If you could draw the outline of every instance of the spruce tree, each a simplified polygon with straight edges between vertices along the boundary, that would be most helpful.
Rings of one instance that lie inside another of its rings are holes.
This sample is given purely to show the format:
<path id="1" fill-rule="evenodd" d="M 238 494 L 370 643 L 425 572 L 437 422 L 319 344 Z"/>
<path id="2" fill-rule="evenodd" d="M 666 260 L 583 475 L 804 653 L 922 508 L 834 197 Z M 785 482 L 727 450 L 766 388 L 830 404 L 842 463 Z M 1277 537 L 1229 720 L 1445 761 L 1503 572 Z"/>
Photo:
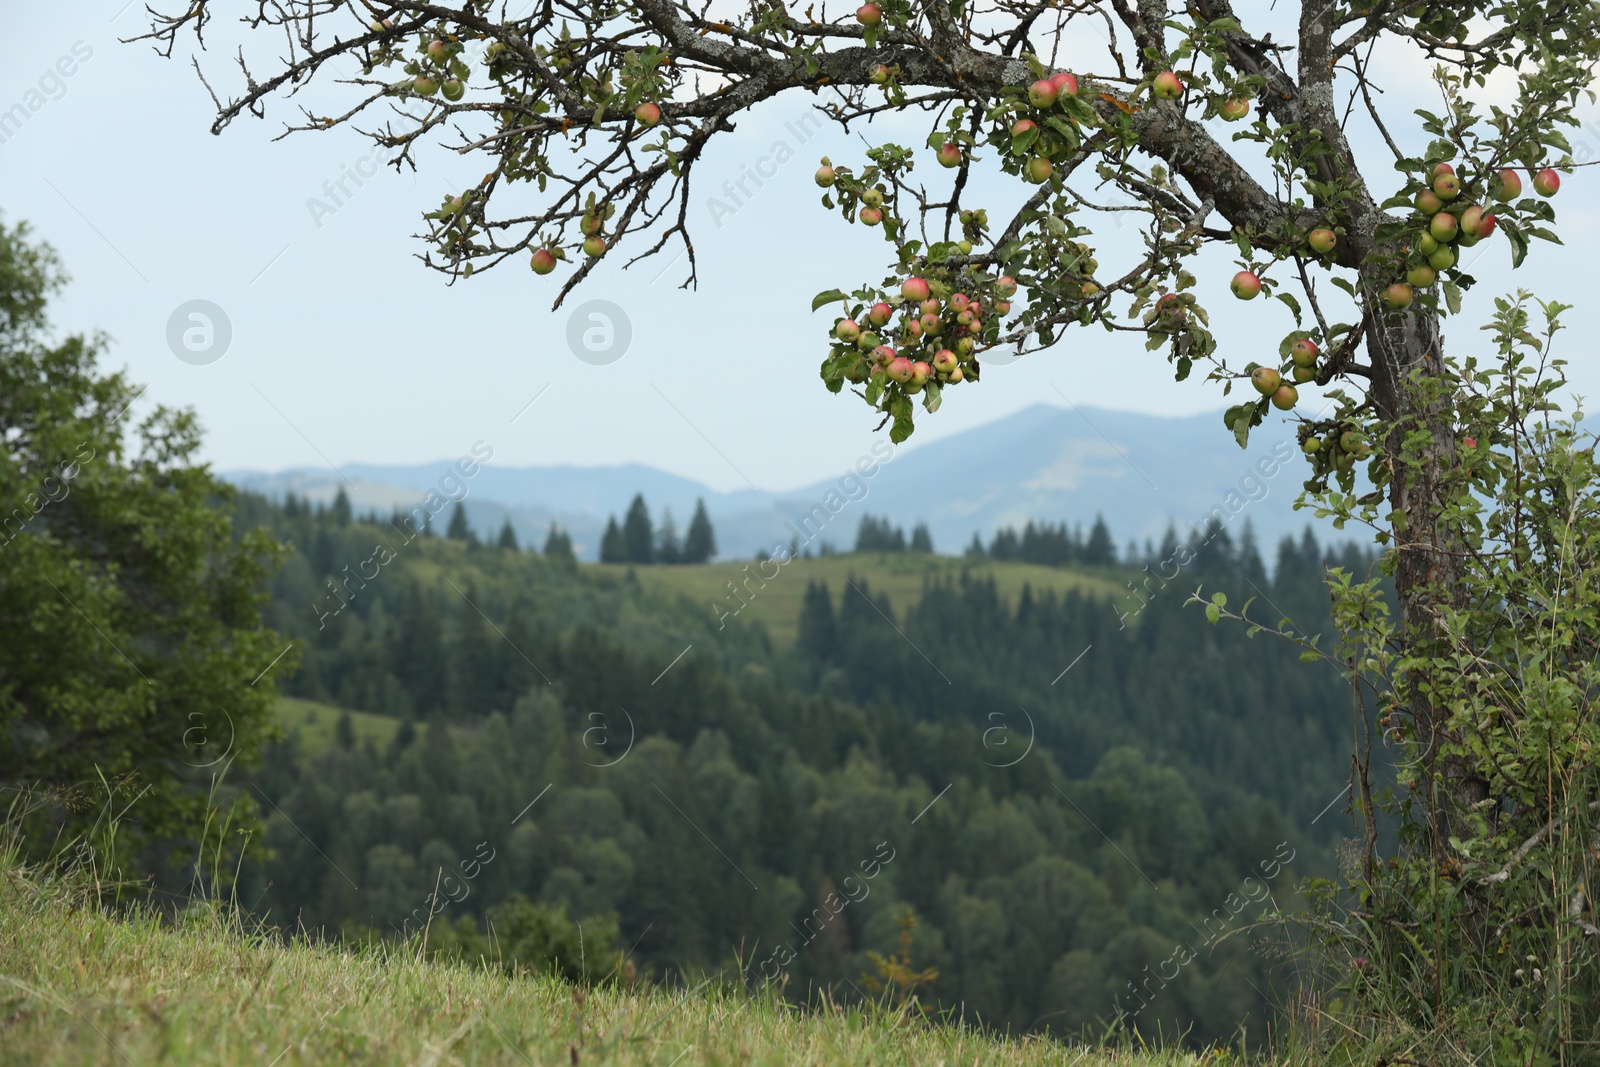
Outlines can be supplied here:
<path id="1" fill-rule="evenodd" d="M 453 510 L 447 528 L 446 535 L 448 539 L 472 542 L 476 540 L 466 519 L 464 506 L 461 502 L 457 502 Z"/>
<path id="2" fill-rule="evenodd" d="M 349 525 L 352 519 L 352 510 L 349 498 L 342 486 L 336 494 L 329 516 L 335 525 L 343 527 Z"/>
<path id="3" fill-rule="evenodd" d="M 605 563 L 617 563 L 628 562 L 627 545 L 622 531 L 614 516 L 609 519 L 600 543 L 600 562 Z"/>
<path id="4" fill-rule="evenodd" d="M 544 556 L 549 560 L 571 566 L 576 566 L 576 560 L 569 535 L 552 522 L 543 550 Z"/>
<path id="5" fill-rule="evenodd" d="M 1102 515 L 1097 515 L 1084 550 L 1084 562 L 1092 566 L 1110 566 L 1116 564 L 1116 548 Z"/>
<path id="6" fill-rule="evenodd" d="M 519 545 L 509 517 L 507 517 L 500 532 L 497 543 L 497 547 L 510 550 L 514 552 L 519 550 Z"/>
<path id="7" fill-rule="evenodd" d="M 934 550 L 929 529 L 926 523 L 922 522 L 915 526 L 912 533 L 909 551 L 921 553 L 932 554 Z"/>
<path id="8" fill-rule="evenodd" d="M 654 533 L 647 506 L 641 493 L 636 495 L 625 516 L 622 531 L 627 562 L 638 564 L 648 564 L 654 561 Z"/>
<path id="9" fill-rule="evenodd" d="M 699 499 L 683 543 L 681 554 L 682 562 L 689 564 L 700 564 L 707 563 L 718 553 L 714 532 L 703 499 Z"/>
<path id="10" fill-rule="evenodd" d="M 682 552 L 678 538 L 676 527 L 669 507 L 663 511 L 662 527 L 658 533 L 655 551 L 655 561 L 664 564 L 676 564 L 682 561 Z"/>

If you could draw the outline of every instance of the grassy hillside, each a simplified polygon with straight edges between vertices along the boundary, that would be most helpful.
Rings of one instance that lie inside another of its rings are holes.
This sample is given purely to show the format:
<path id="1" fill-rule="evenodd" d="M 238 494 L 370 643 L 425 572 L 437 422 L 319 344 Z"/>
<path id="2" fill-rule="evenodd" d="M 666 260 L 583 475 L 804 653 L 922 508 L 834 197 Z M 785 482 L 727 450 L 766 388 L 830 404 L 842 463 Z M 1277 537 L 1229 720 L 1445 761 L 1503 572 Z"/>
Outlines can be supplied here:
<path id="1" fill-rule="evenodd" d="M 290 697 L 280 697 L 276 713 L 286 732 L 299 731 L 302 752 L 308 755 L 318 755 L 330 749 L 334 743 L 336 723 L 345 710 L 331 705 Z M 357 711 L 350 711 L 355 736 L 358 742 L 370 739 L 381 749 L 391 741 L 400 726 L 399 721 L 393 717 Z"/>
<path id="2" fill-rule="evenodd" d="M 956 557 L 897 554 L 854 554 L 795 560 L 783 566 L 745 561 L 686 566 L 635 567 L 636 578 L 645 589 L 682 596 L 705 609 L 714 620 L 721 611 L 736 612 L 742 604 L 728 584 L 738 587 L 745 606 L 739 616 L 743 621 L 761 621 L 777 644 L 787 647 L 794 642 L 804 593 L 808 581 L 826 582 L 836 599 L 851 592 L 847 581 L 869 582 L 872 595 L 887 593 L 897 614 L 918 601 L 927 582 L 955 579 L 964 568 L 975 578 L 993 577 L 1002 600 L 1013 607 L 1025 583 L 1037 594 L 1047 589 L 1063 593 L 1074 588 L 1083 594 L 1112 598 L 1126 595 L 1125 579 L 1116 579 L 1111 572 L 1085 572 L 1017 562 L 967 561 Z M 590 564 L 583 568 L 600 573 L 626 574 L 627 564 Z"/>
<path id="3" fill-rule="evenodd" d="M 396 949 L 343 951 L 246 935 L 209 912 L 172 927 L 146 915 L 119 921 L 0 860 L 0 1018 L 5 1019 L 0 1063 L 46 1067 L 90 1064 L 283 1065 L 415 1064 L 506 1065 L 609 1064 L 666 1067 L 737 1064 L 1014 1065 L 1077 1064 L 1081 1067 L 1136 1067 L 1228 1062 L 1219 1056 L 1093 1054 L 1041 1040 L 999 1041 L 968 1031 L 908 1024 L 883 1011 L 803 1014 L 769 1001 L 705 988 L 689 991 L 595 989 L 586 994 L 556 978 L 510 978 L 495 970 L 423 961 Z"/>

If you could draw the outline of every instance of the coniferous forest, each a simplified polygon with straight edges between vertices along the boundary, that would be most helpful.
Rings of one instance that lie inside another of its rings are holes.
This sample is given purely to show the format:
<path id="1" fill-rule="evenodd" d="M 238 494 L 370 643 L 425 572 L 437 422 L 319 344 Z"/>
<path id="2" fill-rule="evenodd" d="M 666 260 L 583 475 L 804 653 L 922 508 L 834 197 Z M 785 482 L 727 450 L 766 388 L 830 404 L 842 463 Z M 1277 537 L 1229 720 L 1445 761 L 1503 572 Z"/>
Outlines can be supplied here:
<path id="1" fill-rule="evenodd" d="M 240 899 L 281 927 L 354 937 L 426 935 L 434 951 L 533 958 L 575 975 L 622 967 L 635 981 L 684 982 L 707 975 L 779 986 L 790 999 L 870 997 L 884 987 L 997 1030 L 1084 1032 L 1121 1014 L 1144 1033 L 1186 1033 L 1193 1042 L 1257 1038 L 1286 989 L 1284 926 L 1254 925 L 1265 913 L 1297 910 L 1296 881 L 1331 869 L 1341 835 L 1351 699 L 1333 670 L 1299 664 L 1291 646 L 1206 622 L 1185 600 L 1198 587 L 1256 600 L 1263 622 L 1289 616 L 1313 634 L 1327 614 L 1324 565 L 1367 572 L 1371 556 L 1302 539 L 1281 544 L 1267 561 L 1249 536 L 1220 531 L 1184 554 L 1172 535 L 1152 559 L 1121 563 L 1096 524 L 1099 562 L 1126 592 L 1118 598 L 1024 585 L 1014 598 L 998 593 L 995 560 L 973 558 L 900 604 L 873 589 L 868 561 L 841 585 L 812 579 L 798 560 L 774 580 L 806 584 L 797 641 L 780 647 L 759 623 L 718 626 L 706 604 L 652 590 L 633 570 L 588 567 L 468 536 L 436 537 L 332 508 L 244 496 L 238 525 L 263 526 L 292 548 L 274 583 L 266 621 L 295 643 L 298 667 L 279 688 L 338 719 L 330 735 L 302 722 L 285 732 L 248 785 L 266 820 L 265 848 L 242 872 Z"/>

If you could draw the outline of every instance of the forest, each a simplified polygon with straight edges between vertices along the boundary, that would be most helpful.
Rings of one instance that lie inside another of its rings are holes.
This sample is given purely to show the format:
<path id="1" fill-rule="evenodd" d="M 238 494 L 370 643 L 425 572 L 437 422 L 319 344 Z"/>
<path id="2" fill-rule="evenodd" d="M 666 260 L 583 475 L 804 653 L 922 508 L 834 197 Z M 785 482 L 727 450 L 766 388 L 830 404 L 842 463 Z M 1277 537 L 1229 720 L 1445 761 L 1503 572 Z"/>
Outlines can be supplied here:
<path id="1" fill-rule="evenodd" d="M 1257 597 L 1264 618 L 1326 619 L 1325 566 L 1367 574 L 1372 554 L 1301 538 L 1277 546 L 1270 573 L 1250 533 L 1218 532 L 1166 588 L 1149 583 L 1138 559 L 1111 566 L 1146 601 L 1131 622 L 1122 601 L 1027 586 L 1011 601 L 996 593 L 995 562 L 971 559 L 956 580 L 927 581 L 916 601 L 897 605 L 872 589 L 870 555 L 842 589 L 807 578 L 801 559 L 777 580 L 808 583 L 793 647 L 777 644 L 760 623 L 718 626 L 702 602 L 652 593 L 636 575 L 458 537 L 399 537 L 411 527 L 352 519 L 348 507 L 241 497 L 237 525 L 264 528 L 290 548 L 265 616 L 297 649 L 299 667 L 279 688 L 340 718 L 320 745 L 298 726 L 271 747 L 246 787 L 263 801 L 265 848 L 242 872 L 240 899 L 279 926 L 353 938 L 425 935 L 436 952 L 483 953 L 490 937 L 576 976 L 621 966 L 638 980 L 681 983 L 706 975 L 777 986 L 799 1003 L 822 989 L 843 1000 L 866 998 L 874 981 L 932 1010 L 1005 1031 L 1095 1032 L 1118 1016 L 1144 1033 L 1259 1040 L 1285 989 L 1286 926 L 1261 919 L 1298 910 L 1297 879 L 1332 871 L 1341 834 L 1351 698 L 1333 669 L 1298 664 L 1294 648 L 1238 629 L 1204 627 L 1185 599 L 1197 588 Z M 350 580 L 349 563 L 392 556 L 374 578 Z M 399 722 L 381 739 L 362 729 L 378 716 Z"/>

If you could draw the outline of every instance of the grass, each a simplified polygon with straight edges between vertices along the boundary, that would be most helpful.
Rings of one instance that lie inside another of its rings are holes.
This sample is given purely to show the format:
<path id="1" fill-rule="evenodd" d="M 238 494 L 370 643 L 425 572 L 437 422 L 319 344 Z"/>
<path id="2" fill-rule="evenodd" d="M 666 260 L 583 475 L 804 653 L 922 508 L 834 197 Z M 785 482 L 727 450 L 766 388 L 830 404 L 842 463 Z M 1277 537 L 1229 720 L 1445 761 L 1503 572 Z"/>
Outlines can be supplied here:
<path id="1" fill-rule="evenodd" d="M 739 617 L 746 621 L 760 620 L 777 645 L 790 646 L 795 642 L 803 595 L 809 580 L 826 582 L 837 606 L 842 595 L 855 595 L 847 582 L 869 579 L 872 596 L 887 593 L 897 614 L 919 601 L 925 583 L 935 580 L 956 581 L 964 568 L 976 579 L 993 578 L 999 595 L 1013 607 L 1025 583 L 1031 586 L 1035 595 L 1051 589 L 1060 594 L 1076 588 L 1081 594 L 1111 598 L 1126 595 L 1126 588 L 1107 572 L 1066 570 L 1019 562 L 966 561 L 961 558 L 897 553 L 891 554 L 833 556 L 796 560 L 781 567 L 775 576 L 762 583 L 761 575 L 772 575 L 778 564 L 747 561 L 700 565 L 635 567 L 635 574 L 642 587 L 661 593 L 681 595 L 705 607 L 716 618 L 720 611 L 734 612 L 742 602 L 748 605 Z M 590 564 L 584 568 L 621 575 L 628 569 L 626 564 Z M 748 579 L 748 584 L 741 587 L 744 600 L 737 599 L 727 583 L 739 586 Z"/>
<path id="2" fill-rule="evenodd" d="M 1040 1039 L 1002 1040 L 970 1030 L 916 1023 L 888 1011 L 850 1008 L 808 1013 L 733 989 L 578 989 L 556 978 L 507 976 L 489 968 L 425 961 L 394 945 L 349 950 L 250 934 L 209 908 L 173 924 L 144 912 L 120 919 L 88 905 L 86 897 L 0 858 L 0 1063 L 46 1067 L 89 1064 L 192 1067 L 386 1064 L 457 1065 L 464 1067 L 595 1064 L 665 1067 L 742 1064 L 870 1064 L 886 1067 L 982 1064 L 1096 1067 L 1186 1067 L 1233 1062 L 1218 1054 L 1091 1052 Z"/>
<path id="3" fill-rule="evenodd" d="M 334 745 L 337 720 L 346 710 L 331 705 L 290 697 L 279 697 L 277 715 L 286 732 L 300 732 L 302 751 L 308 755 L 317 755 L 327 751 Z M 400 726 L 400 721 L 393 717 L 350 710 L 354 732 L 358 743 L 370 738 L 380 750 L 386 746 Z"/>

